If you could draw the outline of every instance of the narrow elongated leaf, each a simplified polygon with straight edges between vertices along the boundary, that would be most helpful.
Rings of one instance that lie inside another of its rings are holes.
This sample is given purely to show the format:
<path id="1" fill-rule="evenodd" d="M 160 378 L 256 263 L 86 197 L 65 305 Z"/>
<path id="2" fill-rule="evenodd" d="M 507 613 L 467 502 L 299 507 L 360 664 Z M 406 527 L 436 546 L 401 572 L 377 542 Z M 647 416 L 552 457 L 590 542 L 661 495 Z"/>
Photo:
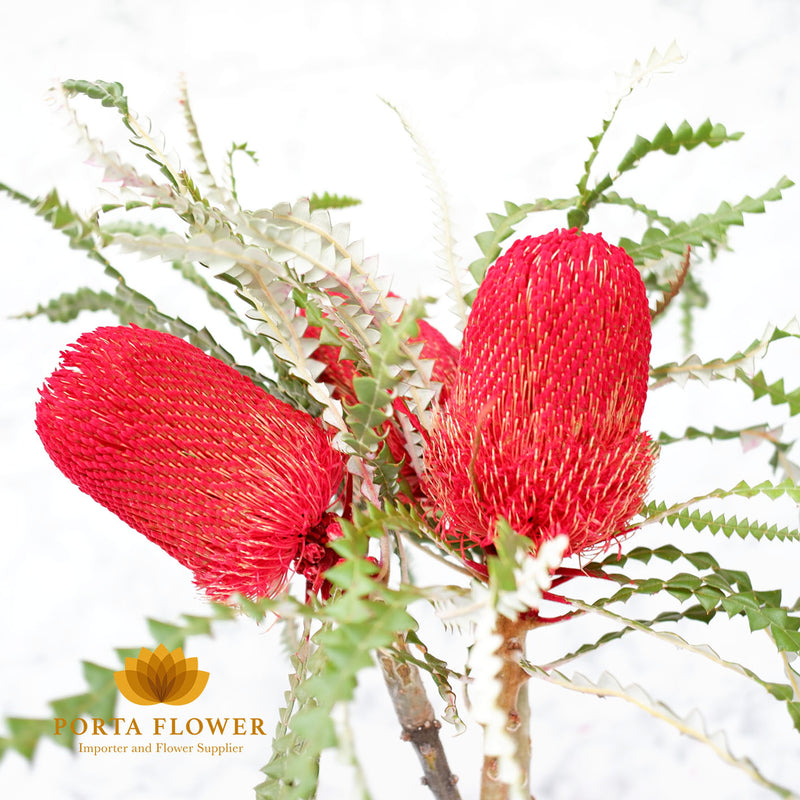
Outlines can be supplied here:
<path id="1" fill-rule="evenodd" d="M 617 167 L 615 179 L 624 173 L 636 167 L 641 159 L 650 153 L 659 151 L 671 155 L 677 154 L 680 149 L 690 150 L 702 144 L 714 148 L 726 142 L 738 141 L 743 136 L 743 132 L 728 133 L 724 125 L 711 123 L 710 118 L 706 120 L 694 129 L 685 119 L 674 131 L 665 123 L 651 141 L 638 135 L 633 145 L 625 154 Z"/>
<path id="2" fill-rule="evenodd" d="M 690 355 L 681 365 L 675 362 L 651 368 L 650 375 L 654 380 L 649 389 L 658 388 L 671 382 L 675 382 L 682 386 L 690 379 L 700 380 L 707 385 L 714 379 L 742 380 L 752 386 L 754 393 L 760 390 L 759 396 L 770 393 L 769 387 L 760 385 L 753 377 L 756 372 L 756 366 L 766 355 L 773 342 L 789 337 L 800 338 L 800 324 L 795 318 L 782 326 L 769 325 L 762 337 L 752 342 L 748 347 L 726 359 L 717 358 L 704 363 L 697 355 Z M 792 409 L 791 398 L 782 393 L 782 382 L 774 389 L 779 402 L 789 402 Z"/>
<path id="3" fill-rule="evenodd" d="M 766 778 L 749 758 L 739 757 L 732 753 L 724 733 L 720 731 L 710 733 L 699 711 L 694 710 L 684 717 L 665 704 L 652 698 L 649 693 L 636 683 L 624 687 L 614 676 L 606 671 L 596 682 L 579 673 L 569 677 L 555 670 L 547 672 L 531 664 L 523 662 L 522 666 L 532 676 L 566 689 L 599 697 L 614 697 L 633 704 L 652 716 L 665 722 L 684 734 L 710 747 L 722 760 L 746 773 L 754 782 L 771 790 L 782 797 L 796 800 L 797 796 L 789 789 Z"/>
<path id="4" fill-rule="evenodd" d="M 747 519 L 734 516 L 728 517 L 722 514 L 717 515 L 699 510 L 689 510 L 685 508 L 659 517 L 670 525 L 678 525 L 684 529 L 691 526 L 698 532 L 707 531 L 713 534 L 720 533 L 729 538 L 735 534 L 741 538 L 752 537 L 758 539 L 785 541 L 800 541 L 800 530 L 785 527 L 780 528 L 776 525 Z M 657 504 L 651 503 L 646 506 L 642 513 L 662 514 Z"/>
<path id="5" fill-rule="evenodd" d="M 729 134 L 722 124 L 712 124 L 708 119 L 695 129 L 685 120 L 674 131 L 665 123 L 652 140 L 638 135 L 633 144 L 623 157 L 614 173 L 607 173 L 592 190 L 587 190 L 585 179 L 578 187 L 581 191 L 580 200 L 568 217 L 570 225 L 581 227 L 588 221 L 589 212 L 624 173 L 634 169 L 645 156 L 654 152 L 663 152 L 672 156 L 682 149 L 690 150 L 701 144 L 716 147 L 723 143 L 738 140 L 744 134 L 740 133 Z M 587 171 L 584 178 L 588 178 L 588 172 L 596 152 L 596 144 L 591 161 L 587 163 Z M 607 123 L 604 128 L 604 133 L 607 128 Z"/>
<path id="6" fill-rule="evenodd" d="M 659 433 L 656 439 L 657 443 L 661 446 L 700 439 L 707 439 L 711 441 L 721 441 L 739 439 L 746 440 L 760 438 L 765 438 L 771 441 L 775 431 L 770 431 L 765 422 L 739 429 L 725 429 L 715 425 L 711 431 L 706 431 L 690 426 L 681 434 L 674 436 L 664 432 Z"/>
<path id="7" fill-rule="evenodd" d="M 316 193 L 312 193 L 309 198 L 309 207 L 311 212 L 322 209 L 339 209 L 351 207 L 361 204 L 361 200 L 347 195 L 331 194 L 326 191 L 321 195 Z"/>
<path id="8" fill-rule="evenodd" d="M 185 126 L 189 135 L 189 145 L 193 152 L 200 175 L 209 188 L 219 190 L 216 180 L 213 175 L 207 158 L 192 109 L 186 81 L 182 75 L 179 86 L 180 99 L 183 110 Z"/>
<path id="9" fill-rule="evenodd" d="M 719 248 L 727 248 L 727 231 L 731 226 L 744 224 L 743 214 L 764 213 L 766 202 L 774 202 L 782 198 L 782 192 L 794 185 L 792 181 L 784 176 L 772 187 L 756 198 L 747 196 L 734 205 L 722 201 L 715 212 L 702 214 L 687 222 L 679 222 L 665 229 L 661 227 L 649 227 L 640 243 L 623 237 L 619 242 L 637 265 L 643 265 L 649 260 L 657 261 L 667 252 L 683 254 L 688 244 L 694 247 L 708 246 L 713 256 Z"/>
<path id="10" fill-rule="evenodd" d="M 458 320 L 458 328 L 462 331 L 466 323 L 468 311 L 465 299 L 467 292 L 463 285 L 464 277 L 461 264 L 455 250 L 455 239 L 453 232 L 448 200 L 444 185 L 430 152 L 405 118 L 395 106 L 388 102 L 383 101 L 395 112 L 414 145 L 420 164 L 424 171 L 432 192 L 435 210 L 436 240 L 440 247 L 436 260 L 449 286 L 447 294 L 452 303 L 451 309 Z"/>
<path id="11" fill-rule="evenodd" d="M 761 370 L 752 377 L 742 374 L 738 376 L 739 380 L 747 385 L 752 391 L 755 400 L 765 396 L 769 398 L 771 405 L 788 405 L 789 416 L 796 416 L 800 411 L 800 388 L 789 390 L 785 388 L 783 377 L 770 384 Z"/>
<path id="12" fill-rule="evenodd" d="M 778 701 L 791 702 L 797 699 L 793 687 L 787 684 L 766 681 L 752 670 L 739 663 L 722 658 L 713 648 L 705 644 L 692 644 L 674 632 L 656 629 L 651 622 L 634 620 L 602 608 L 574 600 L 569 600 L 572 605 L 584 611 L 597 615 L 624 626 L 623 630 L 628 629 L 640 632 L 710 661 L 728 670 L 736 673 L 758 684 Z M 794 716 L 790 707 L 789 711 L 794 723 Z M 796 729 L 800 731 L 800 725 Z"/>
<path id="13" fill-rule="evenodd" d="M 62 82 L 63 89 L 70 95 L 83 94 L 93 99 L 99 100 L 103 106 L 116 108 L 123 117 L 127 117 L 129 113 L 127 96 L 126 98 L 122 84 L 115 82 L 109 82 L 101 80 L 92 81 L 69 79 Z"/>
<path id="14" fill-rule="evenodd" d="M 268 767 L 270 780 L 282 784 L 276 796 L 288 800 L 306 800 L 313 797 L 316 785 L 316 767 L 321 751 L 337 745 L 337 732 L 330 716 L 335 706 L 352 698 L 359 671 L 373 665 L 372 653 L 377 649 L 390 647 L 397 634 L 416 629 L 416 622 L 405 609 L 413 596 L 403 591 L 394 591 L 372 578 L 377 567 L 364 558 L 368 545 L 368 535 L 356 526 L 342 522 L 343 536 L 332 545 L 346 560 L 327 572 L 327 576 L 335 585 L 348 588 L 317 611 L 323 626 L 311 637 L 316 649 L 309 659 L 306 672 L 292 689 L 293 709 L 286 712 L 279 733 L 285 737 L 278 743 L 284 759 L 278 764 L 274 756 Z M 270 788 L 262 784 L 258 797 L 273 800 Z"/>
<path id="15" fill-rule="evenodd" d="M 105 291 L 83 287 L 73 292 L 66 292 L 51 300 L 45 305 L 40 304 L 34 310 L 17 315 L 21 319 L 30 319 L 40 316 L 45 316 L 49 321 L 65 323 L 77 318 L 83 311 L 94 312 L 108 310 L 113 312 L 123 324 L 141 321 L 141 315 L 122 299 Z"/>
<path id="16" fill-rule="evenodd" d="M 477 234 L 475 238 L 484 256 L 470 263 L 468 269 L 477 283 L 481 283 L 489 266 L 494 262 L 501 252 L 500 244 L 514 233 L 514 226 L 518 225 L 529 215 L 536 212 L 571 208 L 579 198 L 577 197 L 562 199 L 552 199 L 542 198 L 530 203 L 519 205 L 509 202 L 505 204 L 505 214 L 488 214 L 492 230 Z"/>

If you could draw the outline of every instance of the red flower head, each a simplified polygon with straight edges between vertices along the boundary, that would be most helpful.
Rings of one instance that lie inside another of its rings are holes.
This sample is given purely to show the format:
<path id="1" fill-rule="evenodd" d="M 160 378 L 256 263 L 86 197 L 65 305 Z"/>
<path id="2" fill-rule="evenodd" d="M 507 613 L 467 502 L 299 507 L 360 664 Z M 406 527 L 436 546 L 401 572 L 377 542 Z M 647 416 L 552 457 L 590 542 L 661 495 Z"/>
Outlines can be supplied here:
<path id="1" fill-rule="evenodd" d="M 458 543 L 486 546 L 493 541 L 497 517 L 503 516 L 517 532 L 538 543 L 563 533 L 569 537 L 568 554 L 609 545 L 641 506 L 655 456 L 650 438 L 639 430 L 647 391 L 651 319 L 642 279 L 629 256 L 620 248 L 608 244 L 598 235 L 564 230 L 517 241 L 490 269 L 479 290 L 466 328 L 457 375 L 450 401 L 435 418 L 426 453 L 425 491 L 442 513 L 443 533 Z"/>
<path id="2" fill-rule="evenodd" d="M 318 590 L 322 572 L 335 561 L 335 554 L 323 546 L 339 528 L 327 511 L 343 478 L 343 458 L 331 446 L 329 437 L 313 418 L 270 396 L 232 368 L 173 335 L 131 326 L 100 328 L 84 335 L 62 355 L 62 363 L 40 391 L 36 422 L 38 434 L 55 465 L 82 490 L 193 571 L 197 585 L 214 599 L 225 600 L 235 591 L 251 597 L 276 594 L 285 583 L 292 565 Z"/>

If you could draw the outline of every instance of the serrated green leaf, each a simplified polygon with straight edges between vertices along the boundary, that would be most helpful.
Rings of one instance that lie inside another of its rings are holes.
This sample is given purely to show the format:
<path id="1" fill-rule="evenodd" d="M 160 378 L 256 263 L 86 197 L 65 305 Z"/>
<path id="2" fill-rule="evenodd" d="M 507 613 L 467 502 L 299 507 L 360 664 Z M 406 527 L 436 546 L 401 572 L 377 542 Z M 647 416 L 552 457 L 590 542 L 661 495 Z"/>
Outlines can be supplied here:
<path id="1" fill-rule="evenodd" d="M 505 205 L 506 214 L 502 215 L 493 213 L 488 215 L 492 225 L 492 230 L 477 234 L 475 238 L 484 256 L 472 262 L 468 269 L 477 283 L 481 283 L 490 264 L 499 256 L 501 251 L 500 244 L 514 233 L 514 227 L 520 223 L 529 215 L 540 211 L 569 209 L 576 202 L 577 197 L 565 199 L 553 199 L 541 198 L 532 203 L 517 205 L 507 201 Z M 474 298 L 474 291 L 464 297 L 470 306 Z"/>
<path id="2" fill-rule="evenodd" d="M 768 426 L 762 423 L 738 429 L 725 429 L 715 425 L 711 431 L 704 431 L 692 426 L 688 427 L 682 434 L 675 436 L 662 432 L 657 435 L 656 442 L 661 446 L 687 441 L 691 441 L 699 439 L 707 439 L 711 441 L 722 441 L 738 439 L 745 435 L 756 435 L 762 431 L 766 431 Z"/>
<path id="3" fill-rule="evenodd" d="M 776 624 L 770 626 L 770 630 L 774 641 L 779 650 L 787 652 L 796 653 L 800 652 L 800 635 L 795 631 L 784 628 Z"/>
<path id="4" fill-rule="evenodd" d="M 777 525 L 750 520 L 746 518 L 728 517 L 720 515 L 713 519 L 711 512 L 684 509 L 663 517 L 663 521 L 671 525 L 677 524 L 684 529 L 691 525 L 697 532 L 708 531 L 713 534 L 721 533 L 729 538 L 735 534 L 741 538 L 752 537 L 756 539 L 762 539 L 784 541 L 800 541 L 800 530 L 792 529 L 785 527 L 779 529 Z M 772 497 L 781 496 L 780 492 Z"/>
<path id="5" fill-rule="evenodd" d="M 713 125 L 708 119 L 695 129 L 686 121 L 683 121 L 673 133 L 668 125 L 664 124 L 651 141 L 638 135 L 635 142 L 623 157 L 617 168 L 617 174 L 614 179 L 625 172 L 634 168 L 643 157 L 650 153 L 660 151 L 670 155 L 676 155 L 681 148 L 688 150 L 693 149 L 701 144 L 705 144 L 713 148 L 727 142 L 735 141 L 744 136 L 742 132 L 728 134 L 724 126 L 720 124 Z"/>
<path id="6" fill-rule="evenodd" d="M 83 287 L 73 292 L 66 292 L 51 300 L 45 305 L 39 305 L 32 311 L 16 315 L 16 319 L 32 319 L 38 316 L 44 316 L 52 322 L 68 322 L 74 319 L 83 311 L 98 312 L 96 311 L 110 310 L 119 318 L 122 324 L 139 321 L 140 317 L 127 303 L 105 291 L 97 291 L 87 287 Z"/>
<path id="7" fill-rule="evenodd" d="M 174 624 L 162 622 L 154 619 L 147 619 L 148 630 L 156 642 L 162 644 L 170 651 L 179 647 L 183 648 L 185 641 L 185 634 L 182 627 Z"/>
<path id="8" fill-rule="evenodd" d="M 57 718 L 61 718 L 69 720 L 78 718 L 83 716 L 87 716 L 87 709 L 91 703 L 93 696 L 89 693 L 83 693 L 62 698 L 50 702 L 50 706 L 53 710 Z M 55 740 L 59 742 L 63 739 L 68 740 L 71 745 L 73 735 L 68 725 Z"/>
<path id="9" fill-rule="evenodd" d="M 346 562 L 327 572 L 354 575 L 359 583 L 349 585 L 346 592 L 340 593 L 319 609 L 318 616 L 324 625 L 311 638 L 317 649 L 309 661 L 306 677 L 297 684 L 293 694 L 305 704 L 288 722 L 290 733 L 303 741 L 303 749 L 284 755 L 283 774 L 273 762 L 269 773 L 274 777 L 260 788 L 261 796 L 273 798 L 269 791 L 275 792 L 274 796 L 304 800 L 312 796 L 316 782 L 308 777 L 313 776 L 318 757 L 323 750 L 336 744 L 336 732 L 331 720 L 331 711 L 336 704 L 349 701 L 355 691 L 358 671 L 373 665 L 372 654 L 376 649 L 389 647 L 399 633 L 416 627 L 416 622 L 405 610 L 412 596 L 405 591 L 393 590 L 367 576 L 363 572 L 369 539 L 367 532 L 356 522 L 342 524 L 343 535 L 333 543 L 340 555 L 347 555 Z M 297 777 L 286 787 L 286 774 Z M 369 521 L 369 514 L 359 514 L 358 520 Z"/>
<path id="10" fill-rule="evenodd" d="M 309 198 L 309 207 L 312 212 L 319 209 L 340 209 L 355 206 L 361 204 L 361 200 L 347 195 L 330 194 L 326 191 L 321 196 L 316 193 L 312 193 Z"/>
<path id="11" fill-rule="evenodd" d="M 793 702 L 788 702 L 787 707 L 792 718 L 794 725 L 797 730 L 800 730 L 800 702 L 795 701 Z"/>
<path id="12" fill-rule="evenodd" d="M 597 564 L 601 567 L 624 567 L 628 560 L 635 560 L 647 565 L 653 557 L 673 563 L 682 557 L 698 569 L 706 569 L 719 567 L 716 559 L 707 552 L 684 552 L 672 545 L 665 545 L 654 549 L 642 547 L 636 547 L 625 553 L 610 555 Z M 649 504 L 646 508 L 661 505 L 662 504 Z"/>
<path id="13" fill-rule="evenodd" d="M 210 168 L 192 109 L 187 86 L 185 79 L 181 79 L 179 86 L 180 98 L 186 129 L 189 136 L 189 145 L 192 150 L 199 171 L 209 186 L 213 188 L 219 188 Z"/>
<path id="14" fill-rule="evenodd" d="M 628 632 L 635 631 L 643 633 L 711 661 L 719 666 L 736 673 L 760 685 L 774 697 L 783 702 L 792 701 L 796 695 L 793 686 L 766 681 L 752 670 L 736 662 L 723 659 L 710 646 L 691 644 L 675 632 L 659 630 L 655 627 L 656 623 L 665 621 L 674 622 L 682 618 L 682 615 L 661 614 L 654 620 L 633 620 L 610 611 L 599 604 L 589 604 L 575 600 L 568 600 L 570 604 L 582 611 L 591 613 L 623 625 L 622 630 L 607 634 L 598 641 L 584 647 L 562 659 L 545 666 L 548 671 L 572 659 Z M 786 614 L 783 609 L 762 608 L 763 614 L 776 620 L 771 631 L 774 637 L 775 626 L 785 633 L 785 627 L 782 623 Z M 753 609 L 750 603 L 751 598 L 744 598 L 744 607 Z M 796 726 L 797 722 L 791 708 L 787 708 Z M 711 616 L 703 614 L 701 621 L 708 622 Z"/>
<path id="15" fill-rule="evenodd" d="M 116 108 L 125 118 L 129 114 L 127 97 L 125 96 L 122 84 L 115 82 L 107 82 L 102 80 L 92 81 L 69 79 L 62 82 L 62 86 L 68 95 L 82 94 L 93 99 L 99 100 L 103 106 Z"/>
<path id="16" fill-rule="evenodd" d="M 644 265 L 647 260 L 657 261 L 667 252 L 683 254 L 688 244 L 694 247 L 708 246 L 713 257 L 717 250 L 727 246 L 727 229 L 733 225 L 740 225 L 744 224 L 743 215 L 750 213 L 763 213 L 765 203 L 780 200 L 783 192 L 795 184 L 784 176 L 776 184 L 761 195 L 755 198 L 747 196 L 734 205 L 723 201 L 714 213 L 700 214 L 688 222 L 678 222 L 664 230 L 656 227 L 649 227 L 642 240 L 638 243 L 626 238 L 620 240 L 620 244 L 637 265 Z"/>
<path id="17" fill-rule="evenodd" d="M 792 390 L 785 390 L 783 377 L 771 384 L 767 382 L 763 372 L 761 370 L 752 378 L 743 373 L 737 374 L 737 379 L 746 384 L 752 390 L 755 401 L 764 396 L 769 398 L 771 405 L 787 405 L 791 416 L 796 416 L 800 411 L 800 388 Z"/>
<path id="18" fill-rule="evenodd" d="M 619 205 L 627 207 L 638 213 L 642 214 L 647 218 L 651 225 L 656 222 L 663 227 L 668 228 L 672 227 L 677 223 L 672 219 L 630 197 L 624 197 L 615 192 L 605 192 L 600 199 L 601 203 L 613 205 Z M 629 242 L 632 240 L 624 240 Z"/>
<path id="19" fill-rule="evenodd" d="M 9 741 L 9 748 L 17 751 L 29 761 L 33 759 L 36 747 L 41 738 L 52 735 L 54 730 L 54 723 L 52 719 L 41 719 L 9 717 L 6 722 L 11 735 Z"/>
<path id="20" fill-rule="evenodd" d="M 91 690 L 85 712 L 89 716 L 107 720 L 113 716 L 116 705 L 117 695 L 117 689 L 114 677 L 114 670 L 106 668 L 88 661 L 83 661 L 82 666 L 84 677 Z"/>
<path id="21" fill-rule="evenodd" d="M 593 150 L 585 165 L 584 174 L 578 184 L 580 194 L 574 208 L 568 214 L 568 226 L 582 228 L 588 222 L 590 210 L 599 202 L 604 201 L 604 194 L 615 182 L 622 175 L 636 167 L 643 158 L 650 153 L 660 151 L 672 155 L 676 154 L 681 148 L 690 150 L 701 144 L 706 144 L 714 148 L 724 142 L 738 140 L 744 134 L 738 133 L 728 134 L 723 125 L 712 125 L 708 119 L 694 130 L 686 121 L 681 123 L 674 133 L 665 123 L 652 140 L 637 135 L 634 143 L 624 155 L 613 175 L 609 173 L 599 180 L 593 189 L 588 189 L 588 180 L 590 171 L 597 154 L 600 143 L 614 114 L 612 118 L 604 122 L 603 130 L 598 136 L 591 139 Z"/>

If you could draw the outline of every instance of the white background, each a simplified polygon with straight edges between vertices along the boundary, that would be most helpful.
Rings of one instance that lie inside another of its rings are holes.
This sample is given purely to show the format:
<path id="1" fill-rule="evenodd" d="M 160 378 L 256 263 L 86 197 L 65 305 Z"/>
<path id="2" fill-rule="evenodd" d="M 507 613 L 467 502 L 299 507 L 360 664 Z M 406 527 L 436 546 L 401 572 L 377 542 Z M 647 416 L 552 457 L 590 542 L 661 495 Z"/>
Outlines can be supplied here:
<path id="1" fill-rule="evenodd" d="M 767 189 L 783 174 L 800 177 L 797 123 L 800 80 L 800 6 L 792 0 L 645 0 L 561 3 L 515 0 L 468 2 L 333 0 L 311 3 L 89 0 L 71 6 L 49 0 L 6 8 L 0 32 L 0 180 L 35 196 L 55 186 L 81 211 L 91 207 L 99 171 L 85 165 L 73 132 L 46 97 L 52 82 L 70 77 L 121 81 L 134 109 L 151 117 L 189 164 L 175 86 L 184 72 L 211 163 L 220 164 L 230 141 L 246 141 L 260 155 L 260 170 L 239 161 L 241 197 L 251 208 L 326 190 L 360 196 L 365 204 L 348 215 L 402 295 L 444 293 L 433 268 L 433 206 L 409 140 L 379 95 L 399 105 L 435 156 L 446 186 L 465 264 L 479 255 L 471 236 L 487 227 L 484 213 L 539 197 L 570 195 L 615 89 L 614 75 L 676 39 L 688 61 L 629 97 L 597 163 L 598 176 L 614 166 L 637 132 L 651 139 L 663 122 L 712 120 L 748 134 L 741 142 L 712 151 L 704 148 L 674 159 L 652 155 L 619 189 L 681 219 Z M 2 716 L 52 716 L 46 701 L 82 690 L 80 659 L 115 666 L 114 647 L 149 645 L 145 616 L 175 621 L 182 612 L 204 613 L 187 571 L 69 484 L 49 462 L 32 428 L 36 390 L 80 332 L 113 320 L 85 315 L 67 326 L 8 318 L 77 285 L 102 286 L 100 270 L 22 206 L 0 197 L 2 247 L 2 493 L 0 705 Z M 772 797 L 704 748 L 622 702 L 569 695 L 535 684 L 533 789 L 538 800 L 664 797 L 754 799 Z M 594 678 L 608 667 L 624 682 L 637 681 L 681 712 L 702 707 L 711 729 L 726 728 L 734 753 L 751 755 L 768 776 L 800 792 L 800 749 L 787 715 L 761 689 L 663 646 L 630 638 L 589 658 L 581 668 Z M 0 763 L 0 797 L 176 800 L 250 797 L 269 743 L 249 741 L 244 755 L 221 760 L 75 756 L 45 741 L 32 768 L 13 752 Z M 733 354 L 760 335 L 768 321 L 783 323 L 799 312 L 796 237 L 800 190 L 791 190 L 785 200 L 730 234 L 736 252 L 697 267 L 714 299 L 698 320 L 696 350 L 706 358 Z M 188 649 L 213 676 L 191 713 L 200 716 L 262 716 L 271 732 L 289 671 L 276 635 L 245 621 L 220 624 L 215 640 L 193 639 Z M 375 800 L 426 797 L 410 747 L 402 744 L 379 682 L 366 675 L 351 719 Z M 713 449 L 702 444 L 664 452 L 655 477 L 653 497 L 678 500 L 720 485 L 771 478 L 762 449 L 746 454 L 733 442 Z M 748 410 L 745 389 L 665 388 L 647 407 L 645 427 L 679 434 L 687 424 L 729 427 L 782 420 L 764 401 Z M 726 566 L 748 568 L 763 588 L 784 587 L 789 599 L 800 594 L 798 545 L 717 542 L 707 534 L 670 530 L 640 533 L 642 544 L 671 540 L 690 549 L 713 549 Z M 770 650 L 737 619 L 713 631 L 685 628 L 692 641 L 713 640 L 726 657 L 746 659 L 769 679 L 782 679 Z M 162 299 L 165 311 L 213 326 L 194 297 L 174 293 L 175 282 L 160 264 L 136 263 L 126 271 L 133 284 Z M 455 739 L 443 730 L 465 798 L 477 797 L 477 733 Z M 547 660 L 578 641 L 567 627 L 531 639 L 531 658 Z M 628 213 L 598 214 L 588 227 L 613 239 L 637 232 Z M 655 335 L 654 363 L 683 358 L 676 326 L 668 324 Z M 350 798 L 346 771 L 327 761 L 321 799 Z M 796 508 L 765 504 L 752 513 L 796 525 Z M 564 223 L 563 215 L 533 219 L 520 233 L 539 233 Z M 115 112 L 103 113 L 97 131 L 121 142 Z M 777 365 L 793 369 L 798 348 L 780 343 Z M 442 307 L 435 318 L 456 342 L 452 319 Z M 143 714 L 120 700 L 120 715 Z"/>

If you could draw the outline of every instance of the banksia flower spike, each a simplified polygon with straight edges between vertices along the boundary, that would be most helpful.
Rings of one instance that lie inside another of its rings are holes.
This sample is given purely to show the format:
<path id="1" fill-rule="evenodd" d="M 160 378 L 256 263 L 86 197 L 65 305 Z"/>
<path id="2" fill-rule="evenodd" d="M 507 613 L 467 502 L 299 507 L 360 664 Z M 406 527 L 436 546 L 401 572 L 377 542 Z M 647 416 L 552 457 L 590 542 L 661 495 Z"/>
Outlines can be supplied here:
<path id="1" fill-rule="evenodd" d="M 458 371 L 450 401 L 436 416 L 426 451 L 425 491 L 440 511 L 443 536 L 462 547 L 491 545 L 498 517 L 503 516 L 518 533 L 528 537 L 537 545 L 562 533 L 570 539 L 566 554 L 602 549 L 622 533 L 641 506 L 655 456 L 653 444 L 639 428 L 647 391 L 650 344 L 650 316 L 642 278 L 626 253 L 597 236 L 572 229 L 519 240 L 489 270 L 477 294 L 465 331 Z"/>
<path id="2" fill-rule="evenodd" d="M 330 437 L 313 418 L 270 396 L 232 368 L 173 335 L 129 326 L 101 328 L 86 334 L 62 354 L 62 362 L 40 391 L 36 422 L 38 434 L 55 465 L 82 490 L 194 572 L 195 583 L 214 599 L 225 601 L 234 591 L 250 597 L 273 595 L 283 587 L 292 571 L 306 575 L 312 590 L 320 589 L 323 573 L 337 558 L 325 545 L 340 530 L 329 510 L 344 473 L 342 455 L 331 448 Z"/>

